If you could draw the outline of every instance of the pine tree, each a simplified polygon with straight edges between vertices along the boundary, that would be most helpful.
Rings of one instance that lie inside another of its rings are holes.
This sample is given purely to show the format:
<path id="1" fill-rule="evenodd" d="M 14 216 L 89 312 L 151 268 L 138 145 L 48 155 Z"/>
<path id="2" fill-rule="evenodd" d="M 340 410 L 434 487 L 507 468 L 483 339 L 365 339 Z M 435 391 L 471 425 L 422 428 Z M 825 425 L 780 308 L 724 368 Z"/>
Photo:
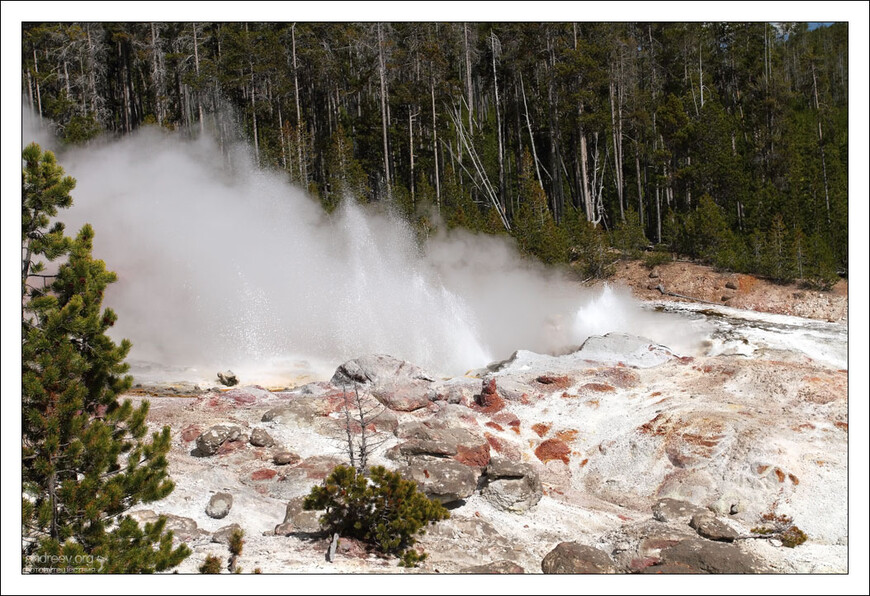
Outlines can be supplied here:
<path id="1" fill-rule="evenodd" d="M 167 473 L 170 438 L 168 426 L 146 441 L 148 402 L 136 408 L 129 399 L 121 403 L 117 398 L 133 383 L 124 360 L 132 344 L 125 339 L 118 346 L 104 333 L 117 321 L 113 310 L 102 308 L 103 292 L 117 277 L 91 255 L 94 230 L 86 224 L 74 240 L 64 237 L 62 224 L 49 225 L 58 208 L 71 206 L 75 180 L 66 176 L 52 154 L 32 144 L 24 150 L 22 240 L 22 453 L 23 563 L 25 568 L 52 568 L 69 571 L 142 572 L 165 570 L 180 563 L 191 551 L 184 545 L 172 549 L 172 532 L 163 532 L 165 519 L 141 528 L 124 512 L 137 503 L 158 500 L 175 488 Z M 52 276 L 36 276 L 45 263 L 65 255 L 67 259 Z"/>

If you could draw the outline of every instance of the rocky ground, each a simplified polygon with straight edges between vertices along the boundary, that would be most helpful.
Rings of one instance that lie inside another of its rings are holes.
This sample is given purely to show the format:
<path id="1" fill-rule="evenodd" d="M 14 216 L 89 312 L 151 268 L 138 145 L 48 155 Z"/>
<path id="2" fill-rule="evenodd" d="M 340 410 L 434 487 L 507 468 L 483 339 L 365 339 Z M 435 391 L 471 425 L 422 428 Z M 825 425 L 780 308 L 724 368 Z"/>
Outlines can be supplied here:
<path id="1" fill-rule="evenodd" d="M 244 530 L 246 543 L 238 563 L 245 572 L 286 573 L 408 573 L 395 560 L 367 551 L 364 545 L 343 539 L 334 562 L 324 560 L 329 541 L 318 533 L 315 513 L 302 511 L 300 498 L 343 460 L 343 405 L 350 386 L 383 412 L 370 429 L 384 441 L 371 462 L 397 469 L 451 509 L 451 518 L 432 526 L 419 543 L 430 556 L 417 571 L 429 573 L 560 573 L 844 573 L 847 569 L 847 371 L 830 368 L 805 358 L 786 361 L 735 356 L 685 358 L 640 338 L 613 334 L 588 340 L 580 351 L 558 357 L 519 352 L 505 362 L 452 379 L 436 378 L 411 364 L 385 356 L 364 356 L 340 366 L 332 379 L 277 392 L 254 386 L 208 390 L 139 388 L 133 399 L 151 399 L 150 425 L 173 428 L 170 468 L 177 489 L 166 499 L 137 508 L 135 516 L 144 521 L 166 513 L 177 536 L 194 550 L 179 570 L 193 573 L 209 553 L 228 559 L 227 536 L 234 523 Z M 779 537 L 763 537 L 752 529 L 776 524 L 797 526 L 809 537 L 804 544 L 788 549 Z M 668 285 L 683 265 L 676 263 L 659 268 L 659 279 Z M 753 290 L 739 285 L 731 300 L 753 300 Z M 823 318 L 838 317 L 833 296 L 828 309 L 812 307 Z M 701 287 L 676 285 L 685 295 L 697 295 Z M 641 277 L 630 263 L 621 275 Z"/>
<path id="2" fill-rule="evenodd" d="M 617 262 L 614 276 L 607 282 L 629 286 L 637 298 L 644 300 L 659 300 L 664 296 L 659 287 L 665 292 L 748 310 L 797 316 L 833 322 L 846 321 L 848 314 L 848 281 L 840 280 L 829 293 L 810 289 L 797 284 L 778 284 L 755 276 L 715 271 L 713 268 L 683 261 L 665 263 L 649 269 L 640 260 Z"/>

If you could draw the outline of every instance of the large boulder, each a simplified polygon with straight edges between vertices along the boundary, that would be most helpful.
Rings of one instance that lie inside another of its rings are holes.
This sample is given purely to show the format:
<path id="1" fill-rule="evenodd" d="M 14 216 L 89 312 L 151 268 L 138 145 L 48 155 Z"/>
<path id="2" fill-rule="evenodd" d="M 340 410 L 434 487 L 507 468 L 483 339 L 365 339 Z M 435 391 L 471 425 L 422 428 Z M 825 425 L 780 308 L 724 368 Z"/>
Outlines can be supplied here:
<path id="1" fill-rule="evenodd" d="M 230 493 L 220 492 L 213 495 L 210 499 L 205 511 L 208 516 L 217 519 L 221 519 L 227 516 L 233 504 L 233 497 Z"/>
<path id="2" fill-rule="evenodd" d="M 304 501 L 304 497 L 296 497 L 288 502 L 286 508 L 285 517 L 282 523 L 275 527 L 275 535 L 289 535 L 298 533 L 307 534 L 313 534 L 318 533 L 322 530 L 318 520 L 321 512 L 315 511 L 305 510 L 303 505 Z"/>
<path id="3" fill-rule="evenodd" d="M 238 440 L 241 436 L 241 427 L 233 425 L 215 425 L 197 437 L 196 441 L 197 449 L 197 454 L 201 456 L 210 456 L 216 454 L 223 443 Z"/>
<path id="4" fill-rule="evenodd" d="M 449 460 L 421 457 L 411 457 L 407 466 L 400 468 L 399 472 L 404 478 L 414 480 L 427 497 L 437 500 L 443 504 L 462 500 L 472 495 L 477 487 L 478 474 L 471 468 L 453 460 Z"/>
<path id="5" fill-rule="evenodd" d="M 575 542 L 563 542 L 558 545 L 543 558 L 541 566 L 544 574 L 597 574 L 616 573 L 617 570 L 610 556 L 602 550 Z"/>
<path id="6" fill-rule="evenodd" d="M 698 538 L 692 538 L 681 542 L 677 545 L 662 549 L 660 556 L 662 564 L 677 568 L 684 567 L 695 572 L 726 574 L 764 573 L 768 570 L 764 564 L 753 556 L 743 551 L 734 544 L 710 541 Z M 656 573 L 656 565 L 645 570 L 652 573 Z"/>
<path id="7" fill-rule="evenodd" d="M 450 428 L 444 420 L 429 420 L 424 423 L 408 423 L 399 425 L 396 432 L 398 437 L 406 440 L 389 451 L 387 456 L 398 460 L 415 455 L 430 455 L 440 457 L 451 457 L 462 464 L 481 469 L 489 463 L 490 455 L 490 446 L 485 437 L 467 428 Z"/>
<path id="8" fill-rule="evenodd" d="M 399 411 L 414 411 L 427 406 L 430 402 L 430 386 L 435 378 L 412 363 L 386 355 L 375 355 L 365 356 L 348 361 L 338 367 L 329 383 L 336 387 L 343 388 L 362 387 L 388 408 Z"/>
<path id="9" fill-rule="evenodd" d="M 491 503 L 502 510 L 520 513 L 525 512 L 538 503 L 542 496 L 542 485 L 538 474 L 530 465 L 512 462 L 503 458 L 498 458 L 491 461 L 486 470 L 487 484 L 481 493 Z"/>
<path id="10" fill-rule="evenodd" d="M 591 336 L 582 344 L 577 354 L 586 359 L 598 362 L 613 364 L 620 362 L 636 368 L 652 368 L 663 364 L 675 358 L 675 354 L 667 347 L 657 344 L 646 338 L 622 333 L 609 333 L 603 336 Z"/>
<path id="11" fill-rule="evenodd" d="M 710 540 L 725 542 L 733 542 L 739 535 L 735 530 L 722 521 L 718 519 L 711 512 L 705 511 L 694 514 L 690 522 L 690 526 L 697 531 L 699 535 Z"/>
<path id="12" fill-rule="evenodd" d="M 503 560 L 480 565 L 462 568 L 458 573 L 465 574 L 525 574 L 524 568 L 516 563 L 507 560 Z"/>
<path id="13" fill-rule="evenodd" d="M 656 502 L 652 508 L 653 517 L 658 521 L 663 522 L 682 522 L 686 523 L 696 514 L 703 512 L 704 510 L 693 504 L 685 501 L 669 498 L 663 498 Z"/>

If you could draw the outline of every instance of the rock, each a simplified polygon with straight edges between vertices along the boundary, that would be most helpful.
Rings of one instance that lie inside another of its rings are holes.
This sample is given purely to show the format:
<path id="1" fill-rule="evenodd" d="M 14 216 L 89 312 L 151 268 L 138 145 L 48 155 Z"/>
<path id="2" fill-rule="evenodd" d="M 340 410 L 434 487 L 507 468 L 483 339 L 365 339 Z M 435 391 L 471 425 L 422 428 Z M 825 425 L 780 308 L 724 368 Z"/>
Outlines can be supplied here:
<path id="1" fill-rule="evenodd" d="M 396 459 L 417 455 L 451 456 L 461 463 L 474 467 L 481 468 L 489 464 L 490 446 L 485 438 L 466 428 L 452 428 L 448 426 L 452 421 L 431 419 L 423 423 L 412 423 L 399 425 L 396 435 L 409 440 L 389 450 L 389 457 Z"/>
<path id="2" fill-rule="evenodd" d="M 570 448 L 562 441 L 558 439 L 547 439 L 540 444 L 535 450 L 535 454 L 541 462 L 546 462 L 552 460 L 560 460 L 567 464 L 569 463 Z"/>
<path id="3" fill-rule="evenodd" d="M 276 444 L 274 440 L 265 429 L 259 428 L 255 428 L 252 432 L 249 440 L 251 445 L 261 447 L 270 447 Z"/>
<path id="4" fill-rule="evenodd" d="M 362 357 L 348 361 L 338 367 L 330 381 L 332 385 L 339 387 L 343 385 L 350 386 L 357 384 L 378 387 L 398 382 L 424 381 L 430 383 L 434 381 L 434 377 L 413 364 L 387 355 L 367 355 Z"/>
<path id="5" fill-rule="evenodd" d="M 660 272 L 656 269 L 654 269 L 649 273 L 648 277 L 651 279 L 658 279 L 660 276 Z"/>
<path id="6" fill-rule="evenodd" d="M 489 480 L 501 479 L 505 478 L 512 479 L 522 478 L 532 474 L 536 474 L 533 468 L 527 464 L 517 463 L 501 457 L 497 457 L 492 459 L 486 469 L 485 473 Z"/>
<path id="7" fill-rule="evenodd" d="M 279 451 L 273 454 L 273 463 L 276 465 L 290 465 L 298 463 L 301 459 L 300 456 L 292 452 L 286 451 Z"/>
<path id="8" fill-rule="evenodd" d="M 493 413 L 500 411 L 505 407 L 505 401 L 499 396 L 497 388 L 495 377 L 488 377 L 483 379 L 481 393 L 475 396 L 474 401 L 482 412 Z"/>
<path id="9" fill-rule="evenodd" d="M 605 363 L 614 364 L 618 362 L 637 368 L 650 368 L 659 366 L 675 358 L 675 354 L 667 347 L 657 344 L 646 338 L 622 333 L 609 333 L 603 336 L 591 336 L 581 346 L 577 354 L 589 360 Z"/>
<path id="10" fill-rule="evenodd" d="M 730 280 L 726 282 L 725 287 L 732 290 L 737 290 L 739 285 L 735 282 Z"/>
<path id="11" fill-rule="evenodd" d="M 272 469 L 266 468 L 260 468 L 251 473 L 251 481 L 257 481 L 270 480 L 277 476 L 277 471 Z"/>
<path id="12" fill-rule="evenodd" d="M 457 455 L 457 446 L 446 442 L 420 439 L 411 439 L 399 444 L 389 450 L 385 455 L 391 459 L 398 459 L 405 457 L 419 455 L 429 455 L 439 457 L 447 457 Z"/>
<path id="13" fill-rule="evenodd" d="M 745 510 L 745 504 L 740 496 L 732 492 L 728 492 L 720 497 L 709 506 L 710 510 L 719 515 L 734 515 Z"/>
<path id="14" fill-rule="evenodd" d="M 235 531 L 243 531 L 242 527 L 236 523 L 235 523 L 225 526 L 216 531 L 212 535 L 212 542 L 227 545 L 229 545 L 230 538 Z"/>
<path id="15" fill-rule="evenodd" d="M 662 549 L 660 557 L 663 565 L 685 566 L 692 570 L 709 573 L 728 574 L 763 573 L 768 571 L 765 565 L 753 556 L 744 552 L 737 545 L 693 538 L 681 542 L 674 546 Z M 656 565 L 644 571 L 656 572 Z"/>
<path id="16" fill-rule="evenodd" d="M 688 502 L 670 498 L 662 498 L 652 506 L 653 517 L 658 521 L 663 522 L 688 522 L 695 514 L 703 513 L 703 509 L 693 504 Z"/>
<path id="17" fill-rule="evenodd" d="M 196 441 L 197 449 L 197 455 L 202 456 L 210 456 L 215 454 L 223 443 L 227 441 L 234 441 L 241 435 L 241 431 L 240 427 L 233 425 L 215 425 L 197 437 Z"/>
<path id="18" fill-rule="evenodd" d="M 710 540 L 725 542 L 732 542 L 738 537 L 738 533 L 722 521 L 717 519 L 711 512 L 701 512 L 693 515 L 689 525 L 698 532 L 699 535 Z"/>
<path id="19" fill-rule="evenodd" d="M 423 457 L 412 457 L 407 465 L 399 469 L 399 473 L 405 478 L 414 480 L 425 494 L 430 498 L 435 499 L 443 504 L 465 499 L 473 494 L 477 486 L 478 474 L 471 468 L 453 460 L 430 459 Z"/>
<path id="20" fill-rule="evenodd" d="M 525 570 L 519 565 L 511 561 L 504 560 L 471 567 L 467 567 L 460 570 L 459 573 L 464 574 L 524 574 Z"/>
<path id="21" fill-rule="evenodd" d="M 450 404 L 462 404 L 467 406 L 473 399 L 479 388 L 479 380 L 462 377 L 457 377 L 449 380 L 433 383 L 430 387 L 429 399 L 432 401 L 445 401 Z"/>
<path id="22" fill-rule="evenodd" d="M 537 473 L 532 471 L 527 475 L 521 478 L 503 478 L 490 481 L 482 492 L 483 496 L 492 504 L 502 510 L 519 513 L 527 511 L 539 502 L 542 496 L 542 486 Z"/>
<path id="23" fill-rule="evenodd" d="M 273 398 L 274 394 L 267 390 L 257 386 L 248 386 L 241 388 L 235 388 L 220 394 L 220 398 L 231 401 L 238 406 L 245 406 L 254 404 L 259 401 Z"/>
<path id="24" fill-rule="evenodd" d="M 304 473 L 306 479 L 321 480 L 327 477 L 336 466 L 345 464 L 342 460 L 332 456 L 320 455 L 303 459 L 293 470 Z"/>
<path id="25" fill-rule="evenodd" d="M 233 497 L 230 493 L 220 492 L 213 495 L 210 499 L 205 511 L 208 516 L 217 519 L 223 519 L 229 512 L 233 503 Z"/>
<path id="26" fill-rule="evenodd" d="M 562 542 L 545 556 L 541 564 L 543 574 L 593 574 L 616 573 L 617 571 L 610 556 L 602 550 L 575 542 Z"/>
<path id="27" fill-rule="evenodd" d="M 230 369 L 223 373 L 217 372 L 217 377 L 221 384 L 228 386 L 234 386 L 239 383 L 238 379 L 235 374 Z"/>
<path id="28" fill-rule="evenodd" d="M 296 533 L 302 533 L 313 534 L 321 532 L 321 527 L 318 519 L 322 512 L 315 511 L 308 511 L 303 508 L 304 497 L 296 497 L 287 503 L 284 521 L 275 528 L 275 535 L 288 535 Z"/>
<path id="29" fill-rule="evenodd" d="M 430 402 L 430 385 L 434 381 L 434 377 L 413 364 L 387 355 L 368 355 L 346 362 L 338 367 L 330 382 L 333 386 L 350 388 L 358 385 L 362 386 L 387 408 L 398 411 L 414 411 L 427 406 Z"/>
<path id="30" fill-rule="evenodd" d="M 174 534 L 175 539 L 189 543 L 210 536 L 210 533 L 202 529 L 198 528 L 197 522 L 191 518 L 179 516 L 172 514 L 158 514 L 151 510 L 139 510 L 130 513 L 130 516 L 140 524 L 154 523 L 161 517 L 166 518 L 165 531 L 171 530 Z"/>

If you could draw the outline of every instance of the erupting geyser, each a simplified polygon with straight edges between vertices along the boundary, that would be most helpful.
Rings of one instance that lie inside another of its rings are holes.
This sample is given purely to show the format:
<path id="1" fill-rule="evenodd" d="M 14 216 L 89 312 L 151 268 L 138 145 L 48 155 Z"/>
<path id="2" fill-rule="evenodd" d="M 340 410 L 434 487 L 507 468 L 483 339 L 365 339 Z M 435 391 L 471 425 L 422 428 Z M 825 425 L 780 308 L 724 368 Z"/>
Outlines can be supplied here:
<path id="1" fill-rule="evenodd" d="M 259 170 L 238 153 L 229 169 L 217 145 L 208 139 L 191 141 L 156 130 L 146 130 L 97 147 L 69 150 L 58 157 L 68 173 L 77 179 L 73 208 L 61 215 L 71 232 L 90 221 L 96 229 L 94 254 L 118 274 L 119 281 L 111 286 L 105 302 L 120 315 L 114 334 L 133 341 L 132 361 L 145 361 L 173 367 L 199 366 L 206 377 L 221 369 L 266 371 L 277 362 L 303 358 L 328 373 L 342 361 L 367 353 L 388 353 L 439 373 L 456 374 L 507 356 L 518 348 L 546 352 L 580 344 L 588 335 L 616 331 L 642 333 L 677 350 L 689 347 L 669 340 L 685 336 L 685 330 L 670 332 L 668 320 L 640 309 L 626 294 L 584 291 L 561 275 L 521 259 L 507 240 L 462 232 L 439 235 L 420 250 L 411 231 L 397 218 L 360 207 L 350 200 L 330 216 L 278 173 Z"/>

